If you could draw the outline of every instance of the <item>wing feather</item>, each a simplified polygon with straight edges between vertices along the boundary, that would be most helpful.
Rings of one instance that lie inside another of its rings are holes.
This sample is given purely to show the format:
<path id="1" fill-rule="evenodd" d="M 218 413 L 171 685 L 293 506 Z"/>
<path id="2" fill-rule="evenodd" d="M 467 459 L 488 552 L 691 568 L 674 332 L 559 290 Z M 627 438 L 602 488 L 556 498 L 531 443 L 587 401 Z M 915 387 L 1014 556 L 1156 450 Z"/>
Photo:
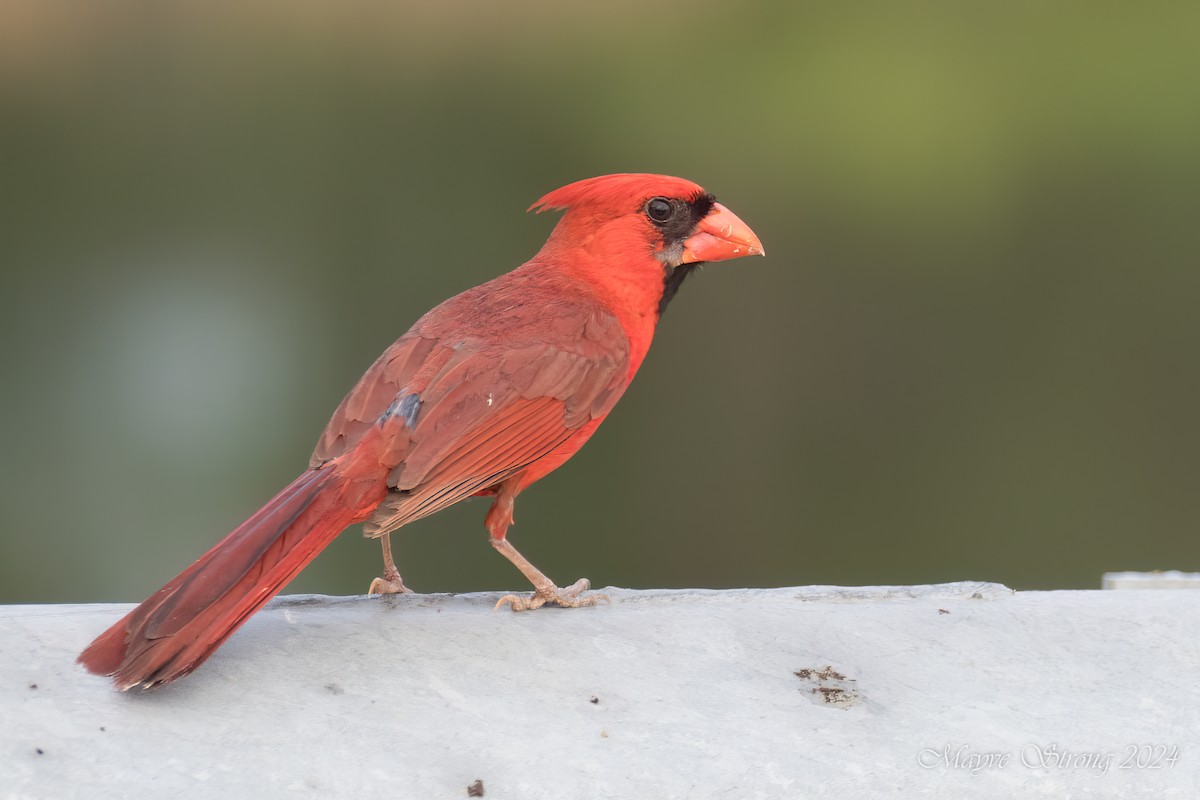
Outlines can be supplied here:
<path id="1" fill-rule="evenodd" d="M 567 444 L 585 424 L 606 414 L 628 384 L 629 345 L 618 322 L 605 311 L 556 308 L 556 316 L 533 331 L 509 331 L 504 343 L 480 335 L 456 337 L 430 323 L 421 323 L 386 351 L 342 401 L 313 454 L 314 466 L 351 451 L 373 425 L 387 425 L 383 432 L 395 441 L 379 451 L 395 459 L 388 461 L 391 492 L 364 527 L 368 535 L 379 535 L 439 510 L 508 479 Z M 411 417 L 390 414 L 395 402 L 415 395 L 419 403 Z"/>
<path id="2" fill-rule="evenodd" d="M 389 496 L 373 515 L 366 532 L 370 535 L 381 534 L 426 516 L 498 483 L 519 472 L 569 439 L 576 431 L 563 423 L 563 403 L 548 397 L 531 401 L 517 398 L 513 403 L 519 413 L 514 423 L 499 431 L 489 421 L 475 429 L 427 471 L 413 487 Z"/>
<path id="3" fill-rule="evenodd" d="M 354 447 L 366 432 L 398 397 L 422 366 L 429 362 L 438 360 L 435 348 L 438 344 L 437 340 L 410 333 L 397 341 L 380 356 L 345 397 L 334 413 L 319 441 L 310 462 L 310 467 L 314 468 L 345 453 Z"/>

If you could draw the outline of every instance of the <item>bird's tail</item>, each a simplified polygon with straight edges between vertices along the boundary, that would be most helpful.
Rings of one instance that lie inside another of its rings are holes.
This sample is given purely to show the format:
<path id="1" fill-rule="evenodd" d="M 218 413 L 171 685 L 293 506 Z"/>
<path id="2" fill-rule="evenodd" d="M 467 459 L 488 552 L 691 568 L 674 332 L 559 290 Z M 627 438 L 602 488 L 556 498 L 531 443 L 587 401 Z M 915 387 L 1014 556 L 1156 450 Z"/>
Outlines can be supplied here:
<path id="1" fill-rule="evenodd" d="M 93 641 L 77 659 L 92 673 L 112 676 L 121 691 L 137 686 L 149 688 L 175 680 L 197 668 L 243 623 L 281 589 L 347 526 L 361 519 L 360 506 L 345 494 L 355 494 L 352 481 L 342 476 L 333 463 L 323 468 L 308 470 L 188 568 Z"/>

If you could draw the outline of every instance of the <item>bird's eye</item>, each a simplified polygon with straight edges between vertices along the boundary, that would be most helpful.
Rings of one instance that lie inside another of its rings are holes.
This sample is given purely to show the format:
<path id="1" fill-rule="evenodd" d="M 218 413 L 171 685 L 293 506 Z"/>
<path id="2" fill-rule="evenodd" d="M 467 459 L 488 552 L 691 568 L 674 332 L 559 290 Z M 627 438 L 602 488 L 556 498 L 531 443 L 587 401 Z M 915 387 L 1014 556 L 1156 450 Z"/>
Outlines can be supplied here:
<path id="1" fill-rule="evenodd" d="M 670 219 L 675 209 L 670 202 L 664 198 L 657 197 L 652 199 L 647 203 L 646 212 L 652 221 L 659 223 L 664 223 Z"/>

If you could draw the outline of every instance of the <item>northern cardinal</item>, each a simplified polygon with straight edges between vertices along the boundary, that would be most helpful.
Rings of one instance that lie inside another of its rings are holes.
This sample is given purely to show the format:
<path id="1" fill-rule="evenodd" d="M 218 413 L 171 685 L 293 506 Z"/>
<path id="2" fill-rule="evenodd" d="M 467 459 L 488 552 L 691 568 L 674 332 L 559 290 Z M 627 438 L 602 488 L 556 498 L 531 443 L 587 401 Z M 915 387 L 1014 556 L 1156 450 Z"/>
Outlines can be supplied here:
<path id="1" fill-rule="evenodd" d="M 150 688 L 173 681 L 198 667 L 346 527 L 365 521 L 365 534 L 382 540 L 385 573 L 371 584 L 371 593 L 407 592 L 390 555 L 390 532 L 475 494 L 495 496 L 485 520 L 491 544 L 534 584 L 532 597 L 505 596 L 500 602 L 520 611 L 549 603 L 572 608 L 596 603 L 586 578 L 563 590 L 525 559 L 506 538 L 516 495 L 578 452 L 621 397 L 647 353 L 658 321 L 681 284 L 699 263 L 764 253 L 760 241 L 741 220 L 693 182 L 653 174 L 618 174 L 582 180 L 545 195 L 530 210 L 566 210 L 541 251 L 519 268 L 447 300 L 422 317 L 372 365 L 340 404 L 319 440 L 307 470 L 203 556 L 97 638 L 77 659 L 92 673 L 111 675 L 118 689 Z"/>

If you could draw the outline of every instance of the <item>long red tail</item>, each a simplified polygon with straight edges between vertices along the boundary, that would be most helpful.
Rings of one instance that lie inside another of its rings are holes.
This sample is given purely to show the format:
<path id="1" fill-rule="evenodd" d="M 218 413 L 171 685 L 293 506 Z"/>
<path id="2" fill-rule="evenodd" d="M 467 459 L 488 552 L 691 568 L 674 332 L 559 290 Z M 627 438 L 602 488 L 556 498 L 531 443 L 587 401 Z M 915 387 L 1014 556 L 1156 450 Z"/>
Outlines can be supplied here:
<path id="1" fill-rule="evenodd" d="M 239 627 L 281 589 L 347 526 L 363 518 L 344 492 L 348 482 L 331 464 L 324 468 L 307 471 L 189 567 L 92 642 L 77 659 L 92 673 L 112 676 L 121 691 L 137 686 L 148 688 L 175 680 L 197 668 Z"/>

